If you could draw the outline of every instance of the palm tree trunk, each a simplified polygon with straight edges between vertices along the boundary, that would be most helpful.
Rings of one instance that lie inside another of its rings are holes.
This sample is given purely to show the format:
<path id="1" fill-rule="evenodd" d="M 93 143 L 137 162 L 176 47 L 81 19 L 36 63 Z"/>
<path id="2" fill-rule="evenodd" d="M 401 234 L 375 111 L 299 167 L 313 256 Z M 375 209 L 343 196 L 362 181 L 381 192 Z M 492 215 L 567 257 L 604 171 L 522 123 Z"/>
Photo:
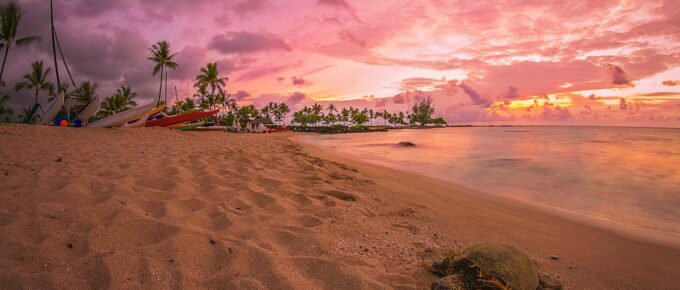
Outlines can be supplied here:
<path id="1" fill-rule="evenodd" d="M 163 77 L 164 65 L 161 65 L 160 76 L 159 94 L 158 97 L 156 105 L 157 107 L 160 103 L 161 95 L 162 95 L 163 81 Z"/>
<path id="2" fill-rule="evenodd" d="M 39 89 L 36 89 L 35 97 L 35 101 L 34 105 L 35 107 L 38 103 Z"/>
<path id="3" fill-rule="evenodd" d="M 8 52 L 10 48 L 9 43 L 6 47 L 5 45 L 4 55 L 1 69 L 0 70 L 0 84 L 2 84 L 2 78 L 4 73 L 5 63 L 6 65 L 6 60 L 8 56 Z"/>

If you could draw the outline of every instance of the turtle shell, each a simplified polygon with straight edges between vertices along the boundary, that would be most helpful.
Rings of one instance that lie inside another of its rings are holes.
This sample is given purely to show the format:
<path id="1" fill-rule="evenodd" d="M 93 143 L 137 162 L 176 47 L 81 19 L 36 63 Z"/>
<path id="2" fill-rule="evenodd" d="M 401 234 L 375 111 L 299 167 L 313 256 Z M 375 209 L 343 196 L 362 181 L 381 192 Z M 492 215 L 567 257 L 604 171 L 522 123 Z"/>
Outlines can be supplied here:
<path id="1" fill-rule="evenodd" d="M 457 279 L 462 285 L 461 289 L 520 289 L 533 290 L 537 288 L 539 284 L 538 274 L 535 265 L 528 256 L 512 246 L 496 244 L 481 244 L 470 247 L 460 254 L 450 253 L 441 261 L 433 265 L 435 272 L 439 273 L 445 276 L 456 274 L 461 279 Z"/>

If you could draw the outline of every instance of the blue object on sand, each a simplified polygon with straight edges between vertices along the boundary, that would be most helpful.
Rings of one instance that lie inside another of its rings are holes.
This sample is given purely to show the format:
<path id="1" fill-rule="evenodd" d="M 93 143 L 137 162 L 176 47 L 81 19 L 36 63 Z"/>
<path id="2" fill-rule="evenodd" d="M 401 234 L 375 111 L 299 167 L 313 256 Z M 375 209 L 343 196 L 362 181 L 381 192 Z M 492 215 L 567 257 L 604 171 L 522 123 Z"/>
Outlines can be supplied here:
<path id="1" fill-rule="evenodd" d="M 59 118 L 55 118 L 53 122 L 53 123 L 55 126 L 59 126 L 61 121 L 61 119 Z"/>
<path id="2" fill-rule="evenodd" d="M 82 127 L 82 122 L 83 124 L 82 120 L 78 119 L 73 123 L 75 123 L 75 127 L 79 128 Z"/>

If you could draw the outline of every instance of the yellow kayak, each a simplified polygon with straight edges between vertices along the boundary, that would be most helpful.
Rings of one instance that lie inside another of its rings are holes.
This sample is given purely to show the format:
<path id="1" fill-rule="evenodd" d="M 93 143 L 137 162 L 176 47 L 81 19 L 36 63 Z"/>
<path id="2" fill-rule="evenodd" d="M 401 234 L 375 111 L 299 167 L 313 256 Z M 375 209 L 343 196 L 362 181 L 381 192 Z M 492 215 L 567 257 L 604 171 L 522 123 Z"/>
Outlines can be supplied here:
<path id="1" fill-rule="evenodd" d="M 130 123 L 126 123 L 120 127 L 129 128 L 134 128 L 143 127 L 146 123 L 148 117 L 151 116 L 158 114 L 160 112 L 165 109 L 166 105 L 165 104 L 161 104 L 161 105 L 157 107 L 147 111 L 142 117 L 135 121 Z"/>

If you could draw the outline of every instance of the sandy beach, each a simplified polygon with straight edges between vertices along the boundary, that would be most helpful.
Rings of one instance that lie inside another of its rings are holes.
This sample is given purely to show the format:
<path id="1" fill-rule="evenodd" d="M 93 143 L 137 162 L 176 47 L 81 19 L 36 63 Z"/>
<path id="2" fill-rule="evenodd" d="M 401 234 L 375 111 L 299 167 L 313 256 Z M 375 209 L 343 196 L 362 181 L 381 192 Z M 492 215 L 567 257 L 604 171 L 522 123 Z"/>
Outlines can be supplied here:
<path id="1" fill-rule="evenodd" d="M 227 134 L 220 132 L 183 132 L 162 128 L 122 129 L 80 129 L 37 126 L 0 125 L 0 289 L 180 289 L 427 289 L 437 277 L 422 266 L 423 253 L 456 250 L 481 242 L 501 242 L 524 250 L 537 264 L 540 272 L 557 277 L 567 289 L 677 289 L 680 285 L 680 249 L 632 239 L 519 204 L 495 200 L 442 181 L 346 159 L 328 151 L 298 142 L 299 134 Z"/>

